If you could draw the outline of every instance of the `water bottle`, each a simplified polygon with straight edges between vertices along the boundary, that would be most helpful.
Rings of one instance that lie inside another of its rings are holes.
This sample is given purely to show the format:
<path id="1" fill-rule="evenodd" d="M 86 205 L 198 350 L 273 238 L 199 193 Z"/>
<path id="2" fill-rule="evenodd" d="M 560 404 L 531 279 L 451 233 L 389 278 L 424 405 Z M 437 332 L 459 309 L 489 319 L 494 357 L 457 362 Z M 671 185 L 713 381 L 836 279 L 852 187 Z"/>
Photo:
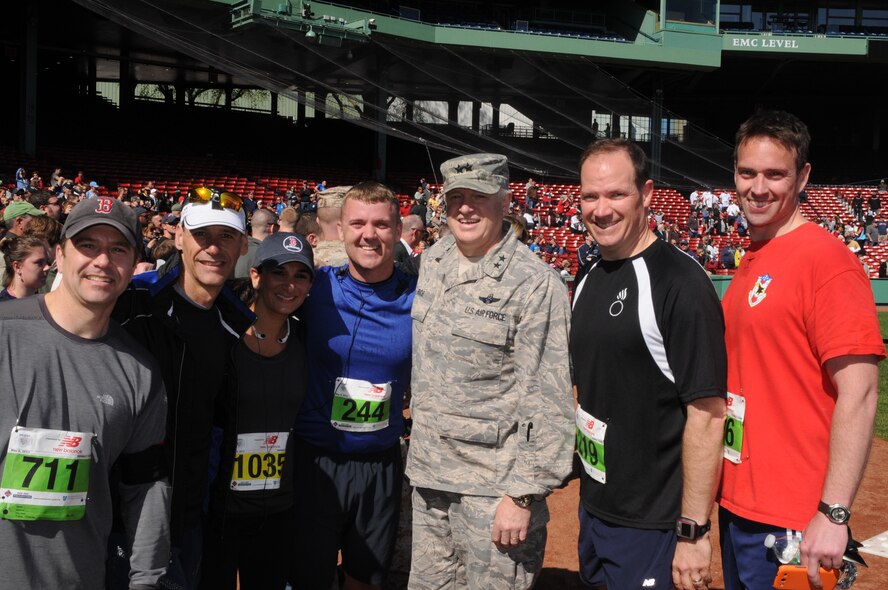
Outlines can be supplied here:
<path id="1" fill-rule="evenodd" d="M 800 565 L 800 552 L 801 534 L 793 534 L 777 537 L 773 534 L 769 534 L 765 537 L 764 546 L 771 549 L 778 561 L 783 564 Z"/>

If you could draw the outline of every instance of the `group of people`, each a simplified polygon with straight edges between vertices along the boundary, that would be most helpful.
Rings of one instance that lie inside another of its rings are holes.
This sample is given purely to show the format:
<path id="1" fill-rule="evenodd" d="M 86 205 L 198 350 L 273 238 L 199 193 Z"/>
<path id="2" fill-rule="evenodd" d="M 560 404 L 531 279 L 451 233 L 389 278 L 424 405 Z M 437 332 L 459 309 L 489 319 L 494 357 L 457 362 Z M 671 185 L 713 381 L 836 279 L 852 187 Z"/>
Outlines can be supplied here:
<path id="1" fill-rule="evenodd" d="M 599 139 L 581 155 L 579 213 L 590 235 L 577 254 L 584 267 L 570 306 L 562 280 L 522 242 L 506 216 L 511 200 L 507 158 L 493 153 L 459 156 L 441 164 L 447 232 L 417 256 L 412 245 L 425 225 L 416 213 L 402 218 L 393 191 L 374 181 L 327 189 L 318 207 L 315 238 L 291 231 L 267 232 L 250 253 L 243 199 L 206 186 L 188 192 L 172 236 L 177 253 L 159 269 L 133 277 L 144 237 L 136 212 L 120 200 L 100 195 L 77 203 L 65 222 L 55 254 L 60 280 L 54 291 L 0 304 L 0 399 L 8 410 L 0 419 L 0 432 L 10 433 L 0 465 L 0 536 L 8 556 L 0 587 L 217 588 L 293 588 L 362 590 L 382 587 L 393 558 L 404 478 L 413 486 L 410 588 L 532 588 L 542 568 L 549 516 L 546 498 L 571 475 L 575 452 L 580 464 L 580 579 L 590 587 L 701 590 L 711 582 L 710 514 L 717 501 L 726 589 L 770 589 L 778 567 L 764 545 L 765 535 L 801 532 L 801 561 L 816 588 L 819 568 L 839 568 L 851 535 L 847 523 L 869 451 L 878 390 L 878 363 L 885 355 L 869 284 L 850 252 L 799 212 L 799 196 L 809 177 L 807 128 L 784 112 L 759 112 L 742 125 L 735 140 L 735 184 L 752 242 L 721 304 L 701 265 L 651 232 L 647 217 L 654 186 L 645 152 L 626 139 Z M 247 276 L 230 283 L 239 259 L 249 255 Z M 253 214 L 251 232 L 267 231 L 263 214 Z M 412 424 L 404 463 L 405 416 Z"/>

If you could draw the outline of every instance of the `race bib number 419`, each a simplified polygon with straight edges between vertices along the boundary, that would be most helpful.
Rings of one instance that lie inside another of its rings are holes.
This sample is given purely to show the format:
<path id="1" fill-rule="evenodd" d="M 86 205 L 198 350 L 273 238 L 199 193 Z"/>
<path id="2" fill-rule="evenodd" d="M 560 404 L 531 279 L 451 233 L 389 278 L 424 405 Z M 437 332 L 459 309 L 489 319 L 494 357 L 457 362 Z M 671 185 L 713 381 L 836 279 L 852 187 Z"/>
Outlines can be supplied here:
<path id="1" fill-rule="evenodd" d="M 92 434 L 88 433 L 32 428 L 14 427 L 11 432 L 0 485 L 0 518 L 11 520 L 47 520 L 62 521 L 82 519 L 85 515 L 91 459 Z"/>
<path id="2" fill-rule="evenodd" d="M 606 483 L 605 452 L 604 442 L 607 428 L 607 424 L 584 411 L 581 407 L 577 405 L 576 414 L 576 448 L 585 472 L 594 480 L 603 484 Z"/>

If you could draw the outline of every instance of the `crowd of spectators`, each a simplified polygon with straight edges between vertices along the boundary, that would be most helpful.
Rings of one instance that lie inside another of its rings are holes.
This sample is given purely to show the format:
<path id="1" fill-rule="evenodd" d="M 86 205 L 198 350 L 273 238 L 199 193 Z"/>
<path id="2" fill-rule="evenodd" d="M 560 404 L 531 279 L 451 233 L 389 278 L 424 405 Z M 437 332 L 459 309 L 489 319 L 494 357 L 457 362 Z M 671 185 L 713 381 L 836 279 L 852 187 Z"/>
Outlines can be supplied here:
<path id="1" fill-rule="evenodd" d="M 742 245 L 747 233 L 747 223 L 733 194 L 724 190 L 697 189 L 690 193 L 687 219 L 669 219 L 660 208 L 649 211 L 649 226 L 658 238 L 674 245 L 699 262 L 710 274 L 736 269 L 745 252 Z M 538 231 L 545 228 L 566 229 L 570 235 L 586 235 L 574 195 L 528 178 L 522 200 L 514 196 L 509 206 L 510 217 L 526 229 L 528 248 L 566 278 L 572 277 L 583 263 L 571 241 Z M 79 200 L 109 193 L 80 169 L 69 179 L 60 167 L 53 170 L 48 183 L 44 182 L 38 170 L 16 169 L 14 185 L 4 183 L 0 189 L 0 210 L 4 210 L 4 222 L 0 228 L 0 238 L 8 232 L 21 233 L 36 214 L 25 212 L 21 205 L 16 205 L 6 214 L 10 204 L 25 203 L 62 225 L 67 214 Z M 135 209 L 143 229 L 144 259 L 149 265 L 161 266 L 175 253 L 173 238 L 184 196 L 180 191 L 169 192 L 157 188 L 153 180 L 138 188 L 118 188 L 116 197 Z M 883 179 L 876 190 L 863 190 L 852 194 L 837 191 L 836 196 L 850 214 L 850 222 L 837 215 L 819 217 L 816 222 L 840 239 L 863 260 L 868 248 L 888 240 L 888 216 L 881 206 L 882 199 L 888 191 L 888 186 Z M 282 194 L 266 199 L 256 198 L 252 190 L 242 195 L 249 220 L 259 209 L 268 231 L 302 231 L 309 236 L 319 236 L 316 217 L 320 195 L 327 189 L 327 179 L 294 184 Z M 447 226 L 442 190 L 421 177 L 412 196 L 401 198 L 400 216 L 416 215 L 424 225 L 409 255 L 416 256 L 436 242 Z M 45 292 L 51 285 L 55 271 L 51 270 L 47 285 L 41 287 Z M 879 274 L 888 276 L 883 262 Z M 48 243 L 51 259 L 54 244 Z"/>

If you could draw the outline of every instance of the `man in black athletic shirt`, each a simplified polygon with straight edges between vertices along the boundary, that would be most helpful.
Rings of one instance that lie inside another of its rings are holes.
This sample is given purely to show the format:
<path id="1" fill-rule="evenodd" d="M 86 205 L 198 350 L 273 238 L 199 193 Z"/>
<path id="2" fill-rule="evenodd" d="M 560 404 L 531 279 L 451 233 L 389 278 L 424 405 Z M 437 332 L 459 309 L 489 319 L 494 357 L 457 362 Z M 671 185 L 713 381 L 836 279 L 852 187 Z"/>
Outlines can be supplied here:
<path id="1" fill-rule="evenodd" d="M 726 373 L 723 317 L 715 290 L 702 268 L 678 248 L 656 238 L 646 222 L 653 188 L 646 156 L 636 144 L 618 138 L 592 143 L 581 159 L 581 209 L 584 223 L 601 250 L 601 256 L 576 288 L 569 346 L 579 402 L 576 414 L 578 453 L 581 459 L 580 575 L 587 584 L 611 588 L 663 588 L 673 583 L 681 590 L 701 590 L 711 581 L 709 520 L 721 462 Z"/>

